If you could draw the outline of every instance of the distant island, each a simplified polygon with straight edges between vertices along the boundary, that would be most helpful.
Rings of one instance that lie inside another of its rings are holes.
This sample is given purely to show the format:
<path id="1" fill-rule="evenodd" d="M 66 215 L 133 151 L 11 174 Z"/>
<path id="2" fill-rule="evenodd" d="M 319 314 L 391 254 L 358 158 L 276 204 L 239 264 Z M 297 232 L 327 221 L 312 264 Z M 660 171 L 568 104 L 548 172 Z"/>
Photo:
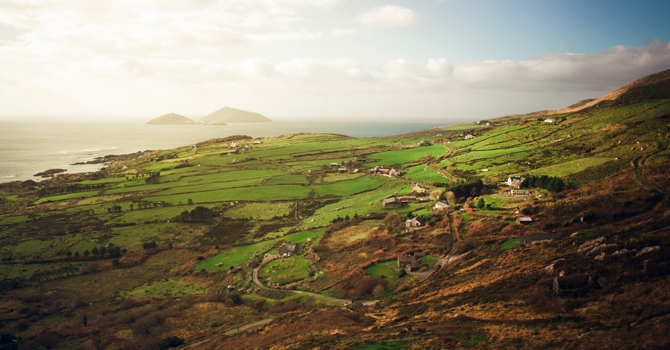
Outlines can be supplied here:
<path id="1" fill-rule="evenodd" d="M 194 124 L 209 125 L 229 125 L 226 123 L 247 123 L 270 122 L 272 121 L 259 113 L 241 110 L 229 107 L 225 107 L 201 118 L 197 122 L 191 119 L 178 114 L 172 113 L 166 114 L 160 117 L 151 120 L 146 124 L 161 125 L 190 125 Z"/>
<path id="2" fill-rule="evenodd" d="M 163 125 L 179 125 L 198 124 L 197 122 L 191 119 L 178 114 L 173 113 L 169 113 L 157 118 L 151 120 L 146 124 Z"/>
<path id="3" fill-rule="evenodd" d="M 271 122 L 271 120 L 258 113 L 241 110 L 229 107 L 225 107 L 199 119 L 199 123 L 209 125 L 225 125 L 225 123 L 248 123 L 267 122 Z"/>

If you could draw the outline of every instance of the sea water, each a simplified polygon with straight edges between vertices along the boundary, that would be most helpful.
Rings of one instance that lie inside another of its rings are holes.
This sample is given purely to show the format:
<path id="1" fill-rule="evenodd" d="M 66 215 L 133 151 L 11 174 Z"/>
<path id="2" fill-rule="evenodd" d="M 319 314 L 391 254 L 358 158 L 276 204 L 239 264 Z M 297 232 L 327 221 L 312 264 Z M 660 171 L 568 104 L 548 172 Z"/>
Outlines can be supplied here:
<path id="1" fill-rule="evenodd" d="M 0 182 L 34 179 L 41 180 L 33 174 L 50 169 L 67 169 L 69 173 L 97 171 L 103 164 L 70 165 L 79 162 L 86 162 L 98 157 L 114 154 L 125 154 L 148 150 L 161 150 L 190 145 L 206 140 L 234 135 L 246 135 L 254 137 L 267 137 L 300 132 L 325 133 L 337 133 L 359 138 L 395 135 L 453 123 L 433 123 L 366 121 L 344 121 L 340 122 L 320 121 L 276 120 L 270 123 L 239 123 L 222 126 L 182 125 L 146 125 L 144 120 L 82 120 L 47 118 L 1 118 L 0 123 Z"/>

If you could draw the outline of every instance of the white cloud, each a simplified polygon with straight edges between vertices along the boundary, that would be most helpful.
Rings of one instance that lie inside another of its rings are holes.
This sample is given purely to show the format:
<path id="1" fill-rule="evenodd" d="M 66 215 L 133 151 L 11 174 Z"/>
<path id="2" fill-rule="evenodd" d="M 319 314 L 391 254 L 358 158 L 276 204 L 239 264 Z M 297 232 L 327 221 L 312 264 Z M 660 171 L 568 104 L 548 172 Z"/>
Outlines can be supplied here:
<path id="1" fill-rule="evenodd" d="M 385 6 L 373 8 L 359 15 L 357 20 L 362 24 L 370 26 L 393 27 L 402 27 L 419 24 L 426 20 L 412 10 L 395 5 L 385 5 Z"/>
<path id="2" fill-rule="evenodd" d="M 336 36 L 343 36 L 354 35 L 358 33 L 358 31 L 354 29 L 346 28 L 335 28 L 331 30 L 331 35 Z"/>

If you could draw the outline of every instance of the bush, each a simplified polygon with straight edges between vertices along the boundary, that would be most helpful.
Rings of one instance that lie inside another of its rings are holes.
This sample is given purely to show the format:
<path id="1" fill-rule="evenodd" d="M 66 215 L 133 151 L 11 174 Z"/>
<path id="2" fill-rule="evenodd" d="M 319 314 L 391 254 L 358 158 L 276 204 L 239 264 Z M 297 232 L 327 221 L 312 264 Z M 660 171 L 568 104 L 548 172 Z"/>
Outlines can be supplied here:
<path id="1" fill-rule="evenodd" d="M 169 348 L 174 348 L 184 344 L 184 340 L 175 336 L 171 336 L 173 337 L 168 337 L 161 340 L 158 344 L 158 349 L 161 350 L 165 350 Z"/>
<path id="2" fill-rule="evenodd" d="M 18 321 L 17 322 L 14 327 L 16 331 L 21 332 L 27 330 L 29 327 L 30 326 L 27 320 L 23 319 L 22 319 Z"/>
<path id="3" fill-rule="evenodd" d="M 406 276 L 407 272 L 406 274 L 406 270 L 403 269 L 398 272 L 398 277 L 401 278 L 405 276 Z"/>

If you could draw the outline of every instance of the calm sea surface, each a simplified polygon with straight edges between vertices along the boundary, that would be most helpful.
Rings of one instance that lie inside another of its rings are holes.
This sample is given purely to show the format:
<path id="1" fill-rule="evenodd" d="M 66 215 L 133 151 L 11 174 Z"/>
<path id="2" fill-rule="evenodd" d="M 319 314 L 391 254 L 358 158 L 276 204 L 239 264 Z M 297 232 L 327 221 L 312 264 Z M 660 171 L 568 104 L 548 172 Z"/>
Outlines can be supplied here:
<path id="1" fill-rule="evenodd" d="M 414 123 L 346 122 L 273 121 L 272 123 L 242 123 L 223 126 L 205 126 L 197 125 L 175 126 L 147 125 L 142 121 L 115 121 L 103 122 L 81 121 L 56 121 L 48 119 L 23 119 L 18 120 L 0 119 L 0 182 L 31 179 L 40 180 L 32 175 L 45 170 L 57 168 L 68 169 L 69 173 L 95 171 L 102 165 L 70 165 L 77 162 L 82 162 L 110 154 L 124 154 L 147 150 L 171 149 L 211 139 L 235 135 L 248 135 L 254 137 L 266 137 L 299 132 L 318 132 L 343 134 L 360 138 L 393 135 L 426 129 L 446 124 Z"/>

